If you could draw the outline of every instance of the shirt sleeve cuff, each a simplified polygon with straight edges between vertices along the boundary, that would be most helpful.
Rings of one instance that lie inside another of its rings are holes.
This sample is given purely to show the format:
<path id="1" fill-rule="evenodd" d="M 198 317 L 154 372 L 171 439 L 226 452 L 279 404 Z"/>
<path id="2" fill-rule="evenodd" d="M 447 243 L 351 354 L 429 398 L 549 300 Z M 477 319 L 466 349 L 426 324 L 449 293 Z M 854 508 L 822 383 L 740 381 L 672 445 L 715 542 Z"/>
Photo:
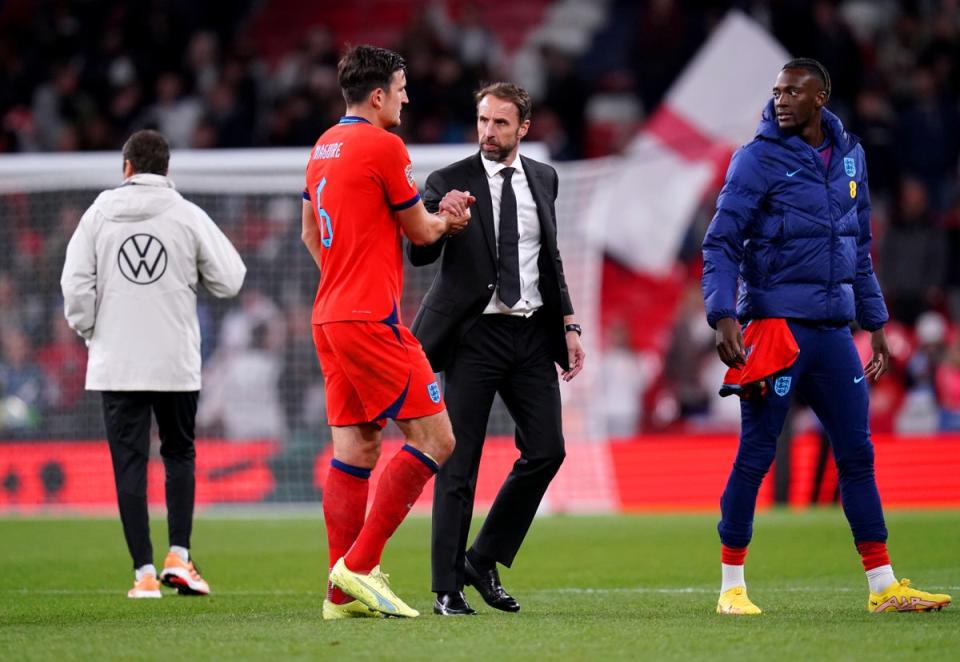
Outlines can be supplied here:
<path id="1" fill-rule="evenodd" d="M 393 212 L 400 211 L 409 208 L 416 204 L 421 199 L 419 193 L 417 193 L 410 199 L 404 202 L 397 204 L 391 204 L 390 207 Z"/>

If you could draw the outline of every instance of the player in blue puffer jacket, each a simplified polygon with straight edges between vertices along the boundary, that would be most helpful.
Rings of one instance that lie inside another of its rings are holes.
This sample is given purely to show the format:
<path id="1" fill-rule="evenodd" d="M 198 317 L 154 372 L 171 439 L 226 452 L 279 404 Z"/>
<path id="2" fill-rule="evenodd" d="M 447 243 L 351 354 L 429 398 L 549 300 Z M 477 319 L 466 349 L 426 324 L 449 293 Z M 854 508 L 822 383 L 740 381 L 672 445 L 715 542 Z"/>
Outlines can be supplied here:
<path id="1" fill-rule="evenodd" d="M 950 596 L 919 591 L 896 579 L 886 549 L 887 532 L 874 473 L 874 454 L 868 424 L 868 380 L 876 381 L 888 369 L 889 351 L 883 329 L 888 317 L 871 261 L 870 203 L 864 154 L 857 138 L 847 133 L 839 119 L 825 108 L 830 95 L 830 77 L 821 63 L 806 58 L 789 61 L 780 71 L 754 140 L 734 154 L 717 205 L 717 211 L 703 242 L 704 269 L 702 285 L 708 321 L 717 331 L 717 352 L 729 367 L 744 366 L 747 356 L 740 324 L 762 319 L 785 319 L 801 351 L 791 367 L 769 376 L 765 396 L 741 401 L 741 437 L 736 459 L 721 501 L 722 584 L 717 613 L 760 614 L 760 610 L 748 599 L 742 566 L 751 537 L 757 493 L 774 455 L 793 392 L 799 392 L 817 415 L 829 435 L 837 465 L 843 506 L 870 585 L 868 609 L 873 612 L 940 609 L 950 603 Z M 848 324 L 853 320 L 871 333 L 872 357 L 866 367 L 861 366 Z"/>

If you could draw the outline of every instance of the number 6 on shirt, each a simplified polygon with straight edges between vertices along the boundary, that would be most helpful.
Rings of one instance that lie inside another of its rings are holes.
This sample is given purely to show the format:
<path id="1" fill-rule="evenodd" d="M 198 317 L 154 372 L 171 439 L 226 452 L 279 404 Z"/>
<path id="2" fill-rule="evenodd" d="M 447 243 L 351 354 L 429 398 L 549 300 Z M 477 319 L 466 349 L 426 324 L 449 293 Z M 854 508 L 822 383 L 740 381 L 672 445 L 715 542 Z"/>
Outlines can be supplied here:
<path id="1" fill-rule="evenodd" d="M 322 246 L 329 249 L 332 243 L 333 233 L 331 219 L 329 215 L 321 205 L 321 194 L 326 182 L 326 177 L 321 179 L 316 191 L 317 209 L 317 213 L 320 225 L 320 233 Z"/>

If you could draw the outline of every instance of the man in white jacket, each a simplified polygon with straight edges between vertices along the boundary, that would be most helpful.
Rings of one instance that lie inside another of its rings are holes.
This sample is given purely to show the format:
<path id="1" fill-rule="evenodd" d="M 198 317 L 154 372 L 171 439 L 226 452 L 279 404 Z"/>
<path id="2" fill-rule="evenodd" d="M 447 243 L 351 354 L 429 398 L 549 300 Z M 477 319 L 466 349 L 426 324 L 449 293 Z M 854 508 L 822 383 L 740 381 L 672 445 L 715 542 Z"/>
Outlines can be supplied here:
<path id="1" fill-rule="evenodd" d="M 86 340 L 89 352 L 85 389 L 102 392 L 105 427 L 112 458 L 122 525 L 135 570 L 135 584 L 127 595 L 132 598 L 161 597 L 150 539 L 146 495 L 151 410 L 157 420 L 165 469 L 170 549 L 159 580 L 183 594 L 205 595 L 210 592 L 189 555 L 195 492 L 195 419 L 201 379 L 200 333 L 196 307 L 198 284 L 219 298 L 236 296 L 247 271 L 237 251 L 204 211 L 178 194 L 167 175 L 170 152 L 167 141 L 156 131 L 138 131 L 123 146 L 123 182 L 120 187 L 102 192 L 83 216 L 68 245 L 61 281 L 67 321 Z"/>

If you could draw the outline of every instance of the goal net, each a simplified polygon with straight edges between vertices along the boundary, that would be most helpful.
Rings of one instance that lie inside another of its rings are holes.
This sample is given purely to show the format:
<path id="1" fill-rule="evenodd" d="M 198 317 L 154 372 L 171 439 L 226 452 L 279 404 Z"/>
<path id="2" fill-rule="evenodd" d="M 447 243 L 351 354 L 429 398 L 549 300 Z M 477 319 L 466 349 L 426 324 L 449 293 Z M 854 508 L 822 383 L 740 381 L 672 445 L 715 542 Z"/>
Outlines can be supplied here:
<path id="1" fill-rule="evenodd" d="M 310 315 L 319 273 L 300 240 L 300 194 L 308 149 L 244 150 L 177 151 L 172 154 L 170 174 L 180 192 L 205 210 L 234 242 L 249 267 L 241 295 L 225 302 L 202 293 L 199 302 L 205 370 L 198 414 L 198 498 L 199 502 L 316 501 L 319 475 L 331 439 L 325 416 L 323 383 L 310 334 Z M 105 448 L 99 395 L 83 391 L 83 343 L 64 325 L 59 282 L 65 247 L 80 217 L 101 190 L 119 185 L 122 164 L 118 153 L 4 156 L 0 161 L 0 323 L 4 382 L 0 396 L 0 504 L 113 503 L 109 458 Z M 564 430 L 569 445 L 588 445 L 605 438 L 600 403 L 598 291 L 602 249 L 588 225 L 593 194 L 614 165 L 601 160 L 558 165 L 560 192 L 557 206 L 560 248 L 567 281 L 584 336 L 589 368 L 570 384 L 562 383 Z M 410 150 L 417 182 L 424 183 L 429 172 L 473 153 L 473 145 L 413 146 Z M 409 325 L 437 269 L 406 266 L 402 319 Z M 602 476 L 583 465 L 566 470 L 566 481 L 589 503 Z M 512 447 L 513 422 L 499 399 L 489 421 L 488 436 Z M 151 469 L 151 500 L 162 500 L 162 472 Z M 545 160 L 542 145 L 525 145 L 525 154 Z M 399 431 L 391 424 L 384 433 L 388 439 L 399 439 Z M 83 474 L 92 465 L 101 473 Z"/>

